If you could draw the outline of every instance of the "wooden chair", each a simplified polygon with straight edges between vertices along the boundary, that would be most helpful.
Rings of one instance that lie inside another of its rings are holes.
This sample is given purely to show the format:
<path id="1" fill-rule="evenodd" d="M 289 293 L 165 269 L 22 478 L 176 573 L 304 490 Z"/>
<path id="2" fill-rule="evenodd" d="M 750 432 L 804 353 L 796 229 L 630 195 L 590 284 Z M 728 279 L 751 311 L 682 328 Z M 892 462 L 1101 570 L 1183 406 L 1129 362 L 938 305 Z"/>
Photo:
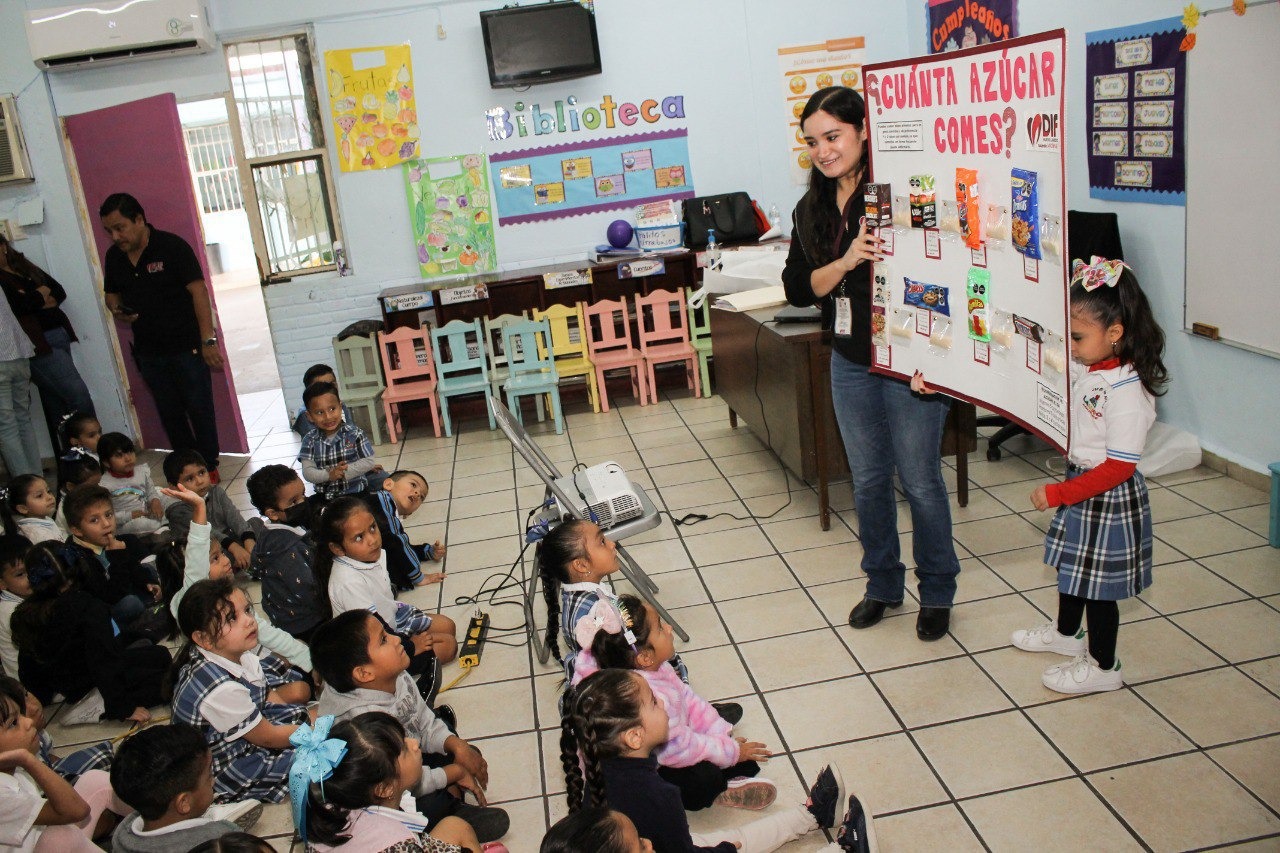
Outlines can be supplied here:
<path id="1" fill-rule="evenodd" d="M 708 362 L 712 354 L 712 344 L 710 328 L 709 306 L 705 300 L 696 308 L 690 300 L 693 289 L 685 288 L 685 294 L 688 307 L 690 340 L 698 354 L 702 396 L 708 396 L 712 394 Z"/>
<path id="2" fill-rule="evenodd" d="M 647 405 L 644 358 L 633 342 L 626 296 L 621 296 L 619 300 L 603 300 L 582 308 L 590 359 L 594 366 L 601 408 L 605 412 L 610 411 L 605 374 L 607 370 L 629 369 L 633 395 L 640 405 Z"/>
<path id="3" fill-rule="evenodd" d="M 701 383 L 698 365 L 698 353 L 690 342 L 686 301 L 683 290 L 674 292 L 658 289 L 645 296 L 637 295 L 636 300 L 640 349 L 644 357 L 648 393 L 651 402 L 658 403 L 655 370 L 656 365 L 678 362 L 684 362 L 688 387 L 694 390 L 696 396 L 701 396 Z"/>
<path id="4" fill-rule="evenodd" d="M 553 305 L 544 311 L 534 309 L 533 316 L 534 320 L 548 319 L 551 331 L 551 350 L 554 355 L 558 376 L 563 380 L 581 376 L 586 381 L 590 403 L 594 412 L 600 412 L 599 396 L 594 367 L 587 355 L 587 350 L 581 304 L 571 306 Z"/>
<path id="5" fill-rule="evenodd" d="M 485 409 L 488 414 L 490 430 L 497 428 L 489 405 L 490 387 L 487 371 L 484 335 L 480 319 L 469 321 L 455 320 L 431 331 L 431 340 L 437 373 L 437 393 L 439 398 L 441 419 L 446 436 L 453 436 L 447 398 L 479 392 L 485 395 Z"/>
<path id="6" fill-rule="evenodd" d="M 504 349 L 508 354 L 509 376 L 505 384 L 505 395 L 507 406 L 518 422 L 523 423 L 519 401 L 522 396 L 536 395 L 539 422 L 545 419 L 542 401 L 545 395 L 550 406 L 558 435 L 563 433 L 564 427 L 555 356 L 547 345 L 551 336 L 549 320 L 527 320 L 501 325 Z"/>
<path id="7" fill-rule="evenodd" d="M 369 337 L 351 336 L 341 340 L 335 338 L 333 342 L 334 362 L 342 403 L 352 409 L 363 408 L 367 415 L 369 423 L 369 434 L 374 444 L 383 443 L 379 422 L 378 409 L 381 395 L 385 387 L 376 343 Z"/>
<path id="8" fill-rule="evenodd" d="M 507 356 L 501 329 L 504 324 L 525 321 L 529 318 L 526 311 L 518 314 L 503 314 L 492 318 L 486 317 L 481 320 L 485 331 L 489 378 L 492 396 L 501 399 L 502 388 L 508 376 Z"/>
<path id="9" fill-rule="evenodd" d="M 429 405 L 436 438 L 441 436 L 441 423 L 435 366 L 429 332 L 407 326 L 388 333 L 377 333 L 386 383 L 382 399 L 390 441 L 395 444 L 399 433 L 403 432 L 399 404 L 412 401 L 425 400 Z"/>

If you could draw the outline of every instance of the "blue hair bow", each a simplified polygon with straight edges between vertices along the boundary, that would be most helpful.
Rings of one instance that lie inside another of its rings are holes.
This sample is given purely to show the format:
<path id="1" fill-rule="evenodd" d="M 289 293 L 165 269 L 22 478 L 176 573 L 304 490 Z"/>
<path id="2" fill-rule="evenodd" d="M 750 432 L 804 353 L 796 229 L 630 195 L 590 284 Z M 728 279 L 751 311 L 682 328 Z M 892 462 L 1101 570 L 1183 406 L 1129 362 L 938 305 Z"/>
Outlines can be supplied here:
<path id="1" fill-rule="evenodd" d="M 313 727 L 305 723 L 301 724 L 288 740 L 296 750 L 289 771 L 289 790 L 293 808 L 294 823 L 304 843 L 307 837 L 305 824 L 309 785 L 314 782 L 320 783 L 323 797 L 323 781 L 330 777 L 347 752 L 346 741 L 327 737 L 335 719 L 331 714 L 317 719 Z"/>

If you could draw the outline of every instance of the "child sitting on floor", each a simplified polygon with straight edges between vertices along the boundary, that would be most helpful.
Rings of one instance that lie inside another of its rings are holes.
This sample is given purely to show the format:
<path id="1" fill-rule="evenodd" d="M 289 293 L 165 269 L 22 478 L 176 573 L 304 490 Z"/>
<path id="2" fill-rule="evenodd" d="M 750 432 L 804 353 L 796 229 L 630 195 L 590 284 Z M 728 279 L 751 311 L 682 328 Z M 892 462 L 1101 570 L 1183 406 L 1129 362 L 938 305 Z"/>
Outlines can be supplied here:
<path id="1" fill-rule="evenodd" d="M 578 654 L 573 678 L 575 684 L 599 669 L 611 668 L 637 670 L 664 704 L 669 721 L 667 741 L 657 750 L 659 776 L 679 788 L 685 810 L 697 811 L 714 804 L 754 810 L 768 808 L 778 793 L 772 780 L 754 778 L 760 770 L 758 761 L 767 761 L 771 754 L 764 744 L 732 736 L 732 726 L 720 717 L 714 707 L 681 680 L 669 662 L 674 653 L 672 626 L 661 621 L 653 607 L 635 596 L 623 594 L 616 605 L 600 599 L 575 628 L 575 637 L 584 650 Z"/>
<path id="2" fill-rule="evenodd" d="M 48 719 L 44 712 L 44 706 L 36 695 L 28 690 L 15 678 L 3 675 L 0 679 L 0 698 L 7 697 L 24 710 L 22 714 L 32 720 L 38 732 L 39 742 L 38 757 L 72 785 L 88 771 L 95 769 L 109 771 L 114 755 L 113 743 L 106 740 L 78 748 L 63 756 L 55 754 L 52 736 L 47 731 Z"/>
<path id="3" fill-rule="evenodd" d="M 311 695 L 309 684 L 290 678 L 288 665 L 271 654 L 262 659 L 252 652 L 258 647 L 258 627 L 246 594 L 228 579 L 198 581 L 183 596 L 178 613 L 179 627 L 188 640 L 176 658 L 173 720 L 198 727 L 212 750 L 215 798 L 219 803 L 251 799 L 276 803 L 284 799 L 292 748 L 288 740 L 301 723 L 313 719 L 303 704 Z"/>
<path id="4" fill-rule="evenodd" d="M 24 557 L 32 544 L 19 535 L 6 534 L 0 538 L 0 664 L 7 675 L 18 678 L 18 652 L 13 640 L 11 628 L 11 617 L 16 607 L 32 593 Z"/>
<path id="5" fill-rule="evenodd" d="M 140 535 L 154 534 L 165 526 L 163 510 L 158 491 L 152 480 L 150 468 L 147 464 L 137 464 L 136 449 L 132 440 L 121 432 L 103 434 L 98 446 L 103 472 L 100 484 L 110 492 L 119 532 Z"/>
<path id="6" fill-rule="evenodd" d="M 56 494 L 41 475 L 27 474 L 13 478 L 5 489 L 0 491 L 5 497 L 0 503 L 0 516 L 3 516 L 5 532 L 19 534 L 34 544 L 45 541 L 64 541 L 68 535 L 56 520 Z"/>
<path id="7" fill-rule="evenodd" d="M 164 458 L 163 467 L 166 479 L 171 487 L 181 485 L 200 496 L 204 501 L 207 518 L 236 571 L 248 570 L 255 543 L 255 537 L 246 520 L 222 487 L 211 482 L 205 461 L 198 451 L 192 450 L 173 451 Z M 187 539 L 187 530 L 191 520 L 191 505 L 180 501 L 166 507 L 165 514 L 172 535 L 178 540 Z"/>
<path id="8" fill-rule="evenodd" d="M 417 608 L 394 599 L 379 530 L 372 514 L 361 499 L 349 496 L 337 499 L 326 507 L 319 526 L 315 574 L 322 600 L 334 615 L 352 609 L 374 611 L 398 636 L 412 658 L 409 671 L 419 679 L 419 687 L 429 704 L 439 690 L 441 666 L 457 656 L 456 625 L 448 616 L 427 614 Z"/>
<path id="9" fill-rule="evenodd" d="M 101 425 L 94 414 L 85 412 L 75 412 L 65 416 L 60 425 L 59 431 L 63 441 L 64 452 L 78 447 L 94 459 L 98 460 L 98 444 L 103 433 Z"/>
<path id="10" fill-rule="evenodd" d="M 59 500 L 58 508 L 55 514 L 55 521 L 64 529 L 69 531 L 65 515 L 66 499 L 71 492 L 79 488 L 100 485 L 102 470 L 100 462 L 83 448 L 76 447 L 58 459 L 57 489 Z"/>
<path id="11" fill-rule="evenodd" d="M 398 470 L 387 476 L 383 489 L 371 492 L 366 497 L 377 522 L 387 554 L 387 568 L 395 589 L 402 590 L 444 581 L 444 573 L 423 573 L 420 566 L 423 561 L 441 562 L 445 555 L 445 546 L 439 539 L 432 544 L 412 545 L 405 529 L 405 522 L 422 504 L 428 493 L 428 486 L 423 476 L 414 471 Z"/>
<path id="12" fill-rule="evenodd" d="M 375 461 L 373 448 L 365 433 L 351 422 L 345 420 L 337 386 L 331 383 L 317 382 L 307 388 L 303 396 L 308 418 L 315 427 L 304 436 L 298 456 L 305 479 L 316 485 L 316 492 L 328 501 L 342 495 L 381 488 L 385 475 L 381 466 Z"/>
<path id="13" fill-rule="evenodd" d="M 452 732 L 449 726 L 434 713 L 417 690 L 408 672 L 409 658 L 402 645 L 374 614 L 364 610 L 345 611 L 320 627 L 313 638 L 313 655 L 317 669 L 327 686 L 321 697 L 318 713 L 344 720 L 370 710 L 382 710 L 394 716 L 410 735 L 421 744 L 423 762 L 431 768 L 414 788 L 418 808 L 432 823 L 450 814 L 464 819 L 474 828 L 481 841 L 493 841 L 505 834 L 510 822 L 503 810 L 485 807 L 484 791 L 488 783 L 488 765 L 478 750 Z M 473 794 L 481 806 L 472 806 L 461 799 L 466 790 Z"/>
<path id="14" fill-rule="evenodd" d="M 147 550 L 136 537 L 128 535 L 117 536 L 116 517 L 109 491 L 101 486 L 81 486 L 68 495 L 63 508 L 71 536 L 62 550 L 61 557 L 77 566 L 78 585 L 85 591 L 97 597 L 110 607 L 112 616 L 123 631 L 129 629 L 161 596 L 158 577 L 141 562 L 148 556 Z"/>
<path id="15" fill-rule="evenodd" d="M 251 826 L 262 812 L 261 802 L 249 801 L 222 806 L 213 805 L 214 796 L 211 752 L 200 731 L 191 725 L 174 724 L 154 727 L 136 733 L 121 743 L 111 770 L 111 784 L 117 796 L 135 811 L 119 823 L 112 837 L 112 850 L 116 853 L 146 853 L 189 849 L 204 842 Z"/>
<path id="16" fill-rule="evenodd" d="M 285 465 L 275 464 L 265 466 L 252 474 L 247 481 L 250 500 L 266 520 L 264 524 L 255 519 L 251 524 L 255 529 L 256 543 L 250 566 L 250 575 L 261 581 L 264 608 L 272 624 L 304 642 L 309 642 L 311 635 L 325 617 L 314 573 L 314 546 L 311 538 L 312 504 L 305 496 L 305 486 L 295 470 Z"/>
<path id="17" fill-rule="evenodd" d="M 315 383 L 322 382 L 338 385 L 338 380 L 333 368 L 326 364 L 316 364 L 309 367 L 303 376 L 302 386 L 304 390 Z M 307 410 L 305 404 L 297 410 L 292 426 L 293 431 L 302 436 L 315 427 L 307 417 Z M 354 423 L 353 415 L 349 408 L 344 404 L 342 408 L 343 418 L 348 423 Z"/>

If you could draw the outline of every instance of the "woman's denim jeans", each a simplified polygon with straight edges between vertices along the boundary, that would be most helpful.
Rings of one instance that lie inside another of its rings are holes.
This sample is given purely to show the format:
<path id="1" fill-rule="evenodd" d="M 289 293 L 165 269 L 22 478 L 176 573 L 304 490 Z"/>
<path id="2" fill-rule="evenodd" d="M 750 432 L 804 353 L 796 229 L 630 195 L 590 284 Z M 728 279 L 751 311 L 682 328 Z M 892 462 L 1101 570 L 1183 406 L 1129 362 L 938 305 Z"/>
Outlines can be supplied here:
<path id="1" fill-rule="evenodd" d="M 951 399 L 941 394 L 928 396 L 913 394 L 906 382 L 869 372 L 868 368 L 851 362 L 834 352 L 831 363 L 832 400 L 852 474 L 859 537 L 864 551 L 862 568 L 869 578 L 865 597 L 892 605 L 904 601 L 905 566 L 901 561 L 893 476 L 895 468 L 910 505 L 912 520 L 912 544 L 921 606 L 951 607 L 960 568 L 954 549 L 949 498 L 941 472 L 940 443 Z"/>

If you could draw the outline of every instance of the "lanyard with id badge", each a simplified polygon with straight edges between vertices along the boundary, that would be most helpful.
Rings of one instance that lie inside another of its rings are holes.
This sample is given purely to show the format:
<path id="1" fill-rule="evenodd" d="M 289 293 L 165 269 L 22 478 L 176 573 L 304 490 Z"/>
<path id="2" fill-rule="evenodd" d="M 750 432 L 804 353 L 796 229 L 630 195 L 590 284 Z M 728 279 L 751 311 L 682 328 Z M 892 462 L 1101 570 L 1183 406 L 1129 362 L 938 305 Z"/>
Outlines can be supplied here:
<path id="1" fill-rule="evenodd" d="M 843 277 L 834 292 L 834 302 L 835 312 L 833 330 L 834 336 L 847 338 L 852 336 L 852 328 L 853 324 L 851 300 L 846 288 Z M 842 221 L 834 239 L 834 250 L 837 257 L 844 255 L 841 246 L 841 239 L 848 229 L 848 205 L 843 212 Z M 856 193 L 851 197 L 851 201 L 861 197 L 861 193 Z"/>

